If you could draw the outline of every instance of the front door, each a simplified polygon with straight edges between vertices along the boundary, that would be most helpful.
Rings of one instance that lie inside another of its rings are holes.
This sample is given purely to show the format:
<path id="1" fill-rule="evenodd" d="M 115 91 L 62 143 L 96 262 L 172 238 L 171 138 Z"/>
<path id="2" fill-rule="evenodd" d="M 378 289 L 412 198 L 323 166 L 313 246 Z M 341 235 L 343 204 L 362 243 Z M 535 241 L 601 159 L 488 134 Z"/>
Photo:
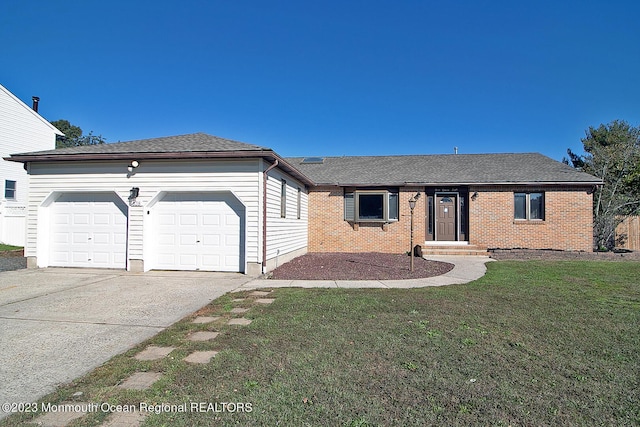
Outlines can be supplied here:
<path id="1" fill-rule="evenodd" d="M 457 214 L 456 216 L 457 196 L 454 194 L 442 194 L 436 196 L 436 241 L 456 241 L 456 222 Z"/>

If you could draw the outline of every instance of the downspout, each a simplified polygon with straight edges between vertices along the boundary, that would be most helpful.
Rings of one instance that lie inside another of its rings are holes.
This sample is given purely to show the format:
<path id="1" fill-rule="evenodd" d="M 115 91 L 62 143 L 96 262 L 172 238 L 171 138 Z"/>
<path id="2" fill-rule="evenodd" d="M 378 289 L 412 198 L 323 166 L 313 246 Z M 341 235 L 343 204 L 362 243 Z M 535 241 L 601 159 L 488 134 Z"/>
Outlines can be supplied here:
<path id="1" fill-rule="evenodd" d="M 268 172 L 277 167 L 279 163 L 278 159 L 275 159 L 274 163 L 266 169 L 263 173 L 263 221 L 262 250 L 262 274 L 266 273 L 267 242 L 266 244 L 267 238 L 267 178 Z"/>

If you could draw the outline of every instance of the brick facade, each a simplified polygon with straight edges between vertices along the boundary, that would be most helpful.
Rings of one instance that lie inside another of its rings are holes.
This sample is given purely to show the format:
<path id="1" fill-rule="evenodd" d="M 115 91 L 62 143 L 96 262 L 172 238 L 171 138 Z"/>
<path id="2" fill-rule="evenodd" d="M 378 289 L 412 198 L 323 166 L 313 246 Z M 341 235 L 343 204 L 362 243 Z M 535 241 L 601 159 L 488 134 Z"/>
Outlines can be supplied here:
<path id="1" fill-rule="evenodd" d="M 593 219 L 592 208 L 593 198 L 586 188 L 556 188 L 499 187 L 470 187 L 470 193 L 478 191 L 478 197 L 469 201 L 469 228 L 470 242 L 491 248 L 518 248 L 593 251 Z M 541 221 L 514 220 L 514 192 L 545 192 L 545 220 Z"/>
<path id="2" fill-rule="evenodd" d="M 421 197 L 416 204 L 414 211 L 414 244 L 424 244 L 425 228 L 424 218 L 425 212 L 424 192 L 422 187 L 402 187 L 399 192 L 399 220 L 385 224 L 379 223 L 365 223 L 355 224 L 344 220 L 344 193 L 341 187 L 314 187 L 309 194 L 309 252 L 373 252 L 402 253 L 410 250 L 410 209 L 408 201 L 418 192 L 422 193 Z"/>
<path id="3" fill-rule="evenodd" d="M 490 248 L 522 248 L 591 251 L 593 247 L 592 195 L 588 193 L 588 188 L 562 187 L 534 188 L 518 186 L 469 187 L 469 195 L 478 193 L 477 197 L 469 198 L 469 243 Z M 424 187 L 401 187 L 399 194 L 399 221 L 386 223 L 365 223 L 355 224 L 344 220 L 344 190 L 340 187 L 319 186 L 312 189 L 309 194 L 309 252 L 375 252 L 402 253 L 410 250 L 410 210 L 408 200 L 418 192 L 422 194 L 414 210 L 414 244 L 425 244 L 425 222 L 426 200 Z M 545 192 L 545 221 L 514 220 L 514 192 Z"/>

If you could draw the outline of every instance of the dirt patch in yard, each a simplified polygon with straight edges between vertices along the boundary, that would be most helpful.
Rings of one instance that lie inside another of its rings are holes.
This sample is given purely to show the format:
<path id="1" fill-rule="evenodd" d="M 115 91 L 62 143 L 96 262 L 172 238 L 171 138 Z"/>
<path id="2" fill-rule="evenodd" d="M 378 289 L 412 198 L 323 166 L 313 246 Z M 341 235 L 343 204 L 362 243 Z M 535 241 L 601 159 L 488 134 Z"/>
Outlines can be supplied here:
<path id="1" fill-rule="evenodd" d="M 414 258 L 414 271 L 410 272 L 410 259 L 408 255 L 404 254 L 370 253 L 308 253 L 282 265 L 272 271 L 270 277 L 274 279 L 285 280 L 394 280 L 423 278 L 437 276 L 447 273 L 453 268 L 453 264 L 426 260 L 421 258 Z"/>

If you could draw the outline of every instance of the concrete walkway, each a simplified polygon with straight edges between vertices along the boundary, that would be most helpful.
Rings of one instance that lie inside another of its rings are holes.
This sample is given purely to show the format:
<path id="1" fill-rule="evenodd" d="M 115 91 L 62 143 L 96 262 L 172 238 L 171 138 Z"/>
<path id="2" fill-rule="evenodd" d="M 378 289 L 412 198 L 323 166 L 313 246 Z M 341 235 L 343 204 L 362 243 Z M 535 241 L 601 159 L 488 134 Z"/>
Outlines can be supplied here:
<path id="1" fill-rule="evenodd" d="M 486 263 L 494 260 L 487 256 L 429 256 L 424 259 L 454 264 L 454 268 L 446 274 L 428 278 L 401 280 L 290 280 L 254 279 L 240 286 L 236 291 L 266 288 L 293 287 L 312 288 L 316 287 L 331 288 L 410 288 L 447 285 L 468 283 L 481 277 L 486 273 Z"/>

